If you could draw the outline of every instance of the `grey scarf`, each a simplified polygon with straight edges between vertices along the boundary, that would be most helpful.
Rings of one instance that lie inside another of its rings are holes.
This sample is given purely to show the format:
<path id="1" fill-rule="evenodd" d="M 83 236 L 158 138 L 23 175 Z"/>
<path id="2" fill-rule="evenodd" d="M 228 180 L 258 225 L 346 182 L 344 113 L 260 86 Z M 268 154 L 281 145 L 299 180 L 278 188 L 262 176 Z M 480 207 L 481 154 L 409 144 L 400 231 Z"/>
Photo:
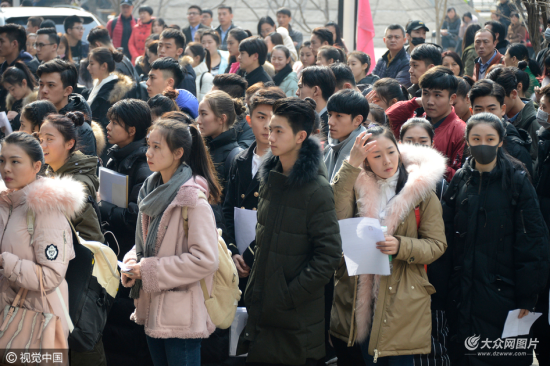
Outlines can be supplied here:
<path id="1" fill-rule="evenodd" d="M 157 172 L 148 177 L 143 184 L 140 190 L 137 201 L 139 209 L 135 239 L 136 252 L 138 263 L 143 258 L 151 257 L 155 255 L 155 250 L 159 225 L 164 212 L 167 208 L 174 200 L 181 186 L 192 177 L 192 170 L 188 165 L 183 164 L 179 166 L 174 174 L 167 183 L 162 183 L 162 178 L 161 174 Z M 136 281 L 130 292 L 130 297 L 134 299 L 139 298 L 139 293 L 143 283 L 140 279 Z M 147 231 L 146 238 L 143 237 L 142 224 L 142 215 L 145 214 L 151 219 Z"/>

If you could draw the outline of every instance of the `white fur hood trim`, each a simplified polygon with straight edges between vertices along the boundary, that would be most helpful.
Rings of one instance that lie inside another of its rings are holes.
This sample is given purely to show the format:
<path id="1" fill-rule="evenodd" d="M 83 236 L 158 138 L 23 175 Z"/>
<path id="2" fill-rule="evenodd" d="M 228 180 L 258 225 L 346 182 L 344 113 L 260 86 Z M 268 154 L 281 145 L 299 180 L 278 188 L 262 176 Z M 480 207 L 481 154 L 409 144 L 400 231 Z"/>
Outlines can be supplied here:
<path id="1" fill-rule="evenodd" d="M 52 211 L 59 211 L 72 218 L 81 212 L 85 204 L 86 195 L 85 194 L 85 188 L 83 184 L 67 176 L 68 177 L 41 178 L 31 184 L 33 185 L 26 191 L 26 201 L 30 209 L 37 213 L 44 213 Z"/>

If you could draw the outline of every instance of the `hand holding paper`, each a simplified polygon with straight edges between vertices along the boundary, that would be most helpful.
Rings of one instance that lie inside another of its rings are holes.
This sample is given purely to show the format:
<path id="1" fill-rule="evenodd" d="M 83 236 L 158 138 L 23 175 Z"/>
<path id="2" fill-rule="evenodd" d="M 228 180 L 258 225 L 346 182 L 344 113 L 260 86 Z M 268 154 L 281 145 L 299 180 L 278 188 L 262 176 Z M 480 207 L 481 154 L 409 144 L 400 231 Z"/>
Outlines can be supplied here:
<path id="1" fill-rule="evenodd" d="M 344 255 L 349 277 L 362 274 L 369 274 L 390 275 L 389 258 L 387 254 L 383 254 L 377 247 L 377 242 L 382 242 L 386 241 L 379 222 L 377 219 L 360 217 L 362 218 L 352 218 L 339 221 Z"/>
<path id="2" fill-rule="evenodd" d="M 537 313 L 531 312 L 520 319 L 519 316 L 521 309 L 517 309 L 515 310 L 509 311 L 504 327 L 502 335 L 503 340 L 505 338 L 513 337 L 521 335 L 529 334 L 530 329 L 533 324 L 543 313 Z"/>

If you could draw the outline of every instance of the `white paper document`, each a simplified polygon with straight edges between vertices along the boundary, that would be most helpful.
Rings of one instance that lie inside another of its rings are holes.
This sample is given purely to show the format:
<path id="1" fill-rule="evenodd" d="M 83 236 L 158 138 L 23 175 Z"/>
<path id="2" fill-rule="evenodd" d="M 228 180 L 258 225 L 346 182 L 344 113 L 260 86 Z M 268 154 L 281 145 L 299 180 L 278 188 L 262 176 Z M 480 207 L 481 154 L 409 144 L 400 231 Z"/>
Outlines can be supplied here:
<path id="1" fill-rule="evenodd" d="M 238 343 L 239 337 L 242 331 L 246 325 L 248 317 L 247 311 L 245 307 L 238 307 L 232 324 L 230 328 L 230 333 L 229 337 L 230 341 L 230 345 L 229 356 L 236 356 L 236 350 Z M 239 357 L 246 357 L 246 354 L 238 356 Z"/>
<path id="2" fill-rule="evenodd" d="M 361 218 L 352 218 L 339 221 L 343 252 L 349 277 L 362 274 L 367 274 L 390 275 L 389 256 L 382 253 L 376 247 L 376 243 L 385 240 L 379 221 L 377 219 L 360 217 Z"/>
<path id="3" fill-rule="evenodd" d="M 543 313 L 539 313 L 531 312 L 527 315 L 520 319 L 518 317 L 520 309 L 509 311 L 504 327 L 503 333 L 501 338 L 505 338 L 528 334 L 532 325 Z"/>
<path id="4" fill-rule="evenodd" d="M 245 209 L 241 209 L 236 207 L 234 209 L 234 218 L 235 238 L 238 250 L 242 254 L 255 239 L 256 232 L 257 216 L 257 211 Z"/>
<path id="5" fill-rule="evenodd" d="M 5 136 L 7 136 L 13 132 L 11 125 L 7 117 L 6 112 L 2 111 L 1 113 L 0 111 L 0 129 L 1 127 L 4 131 Z"/>
<path id="6" fill-rule="evenodd" d="M 99 170 L 100 187 L 99 191 L 101 200 L 111 203 L 119 207 L 126 208 L 128 207 L 128 176 L 111 170 L 106 168 L 100 167 Z"/>
<path id="7" fill-rule="evenodd" d="M 130 267 L 129 269 L 122 261 L 118 261 L 118 266 L 122 272 L 125 272 L 130 271 Z"/>

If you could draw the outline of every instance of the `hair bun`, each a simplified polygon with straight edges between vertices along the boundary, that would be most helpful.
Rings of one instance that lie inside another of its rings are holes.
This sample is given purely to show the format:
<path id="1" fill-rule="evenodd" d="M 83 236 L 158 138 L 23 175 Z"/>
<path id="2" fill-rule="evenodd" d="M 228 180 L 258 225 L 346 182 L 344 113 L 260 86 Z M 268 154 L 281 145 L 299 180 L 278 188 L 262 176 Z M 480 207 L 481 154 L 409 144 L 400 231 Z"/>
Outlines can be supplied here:
<path id="1" fill-rule="evenodd" d="M 118 51 L 114 51 L 112 52 L 113 56 L 113 60 L 117 63 L 123 62 L 122 61 L 124 57 L 124 54 Z"/>
<path id="2" fill-rule="evenodd" d="M 179 95 L 179 92 L 176 90 L 170 87 L 163 91 L 162 95 L 175 101 Z"/>
<path id="3" fill-rule="evenodd" d="M 82 126 L 85 121 L 85 117 L 84 113 L 77 111 L 73 111 L 75 112 L 67 112 L 65 116 L 72 120 L 76 127 L 78 127 Z"/>
<path id="4" fill-rule="evenodd" d="M 520 60 L 517 67 L 521 70 L 523 71 L 528 65 L 527 61 L 522 60 L 521 62 Z"/>
<path id="5" fill-rule="evenodd" d="M 303 100 L 307 102 L 308 102 L 313 109 L 315 110 L 317 106 L 315 100 L 311 98 L 308 97 Z"/>
<path id="6" fill-rule="evenodd" d="M 237 116 L 239 116 L 246 112 L 246 107 L 243 102 L 242 99 L 238 98 L 234 98 L 236 99 L 233 99 L 235 111 Z"/>

